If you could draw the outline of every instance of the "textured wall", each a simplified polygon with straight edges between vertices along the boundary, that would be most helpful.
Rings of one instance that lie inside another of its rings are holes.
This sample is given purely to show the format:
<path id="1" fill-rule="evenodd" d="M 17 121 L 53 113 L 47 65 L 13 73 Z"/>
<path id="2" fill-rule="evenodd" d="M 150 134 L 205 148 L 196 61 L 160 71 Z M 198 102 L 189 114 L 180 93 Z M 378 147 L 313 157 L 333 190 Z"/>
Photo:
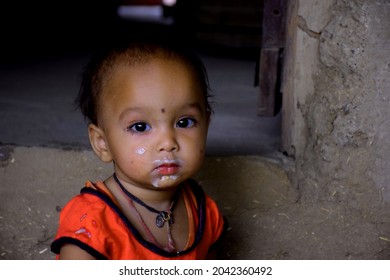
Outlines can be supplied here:
<path id="1" fill-rule="evenodd" d="M 356 208 L 368 215 L 390 202 L 390 119 L 390 109 L 389 105 L 390 87 L 390 2 L 386 0 L 318 1 L 299 0 L 297 4 L 296 22 L 297 20 L 295 63 L 292 72 L 294 76 L 290 90 L 293 94 L 289 105 L 294 108 L 288 117 L 293 117 L 293 121 L 286 120 L 290 126 L 292 136 L 286 149 L 288 153 L 295 157 L 297 164 L 297 180 L 302 199 L 309 200 L 322 200 L 340 202 L 347 207 Z"/>

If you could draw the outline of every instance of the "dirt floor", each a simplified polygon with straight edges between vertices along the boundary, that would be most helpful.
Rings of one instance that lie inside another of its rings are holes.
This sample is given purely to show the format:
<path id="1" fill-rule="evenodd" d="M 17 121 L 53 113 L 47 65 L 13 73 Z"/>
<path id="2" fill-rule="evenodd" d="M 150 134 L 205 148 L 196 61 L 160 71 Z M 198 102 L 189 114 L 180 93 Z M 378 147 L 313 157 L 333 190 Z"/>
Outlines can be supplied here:
<path id="1" fill-rule="evenodd" d="M 218 203 L 229 222 L 229 228 L 221 258 L 247 260 L 262 259 L 390 259 L 390 231 L 387 223 L 379 222 L 375 218 L 365 216 L 359 212 L 353 212 L 334 202 L 304 204 L 299 199 L 299 191 L 291 186 L 288 174 L 293 174 L 293 164 L 281 155 L 268 158 L 253 156 L 208 157 L 197 178 L 203 185 L 205 189 Z M 78 193 L 85 180 L 96 180 L 104 178 L 112 173 L 111 165 L 104 165 L 99 162 L 90 150 L 70 150 L 36 147 L 26 147 L 0 146 L 0 179 L 2 183 L 0 191 L 0 259 L 18 259 L 22 260 L 39 259 L 54 259 L 54 255 L 50 252 L 50 244 L 56 231 L 59 211 L 72 196 Z"/>

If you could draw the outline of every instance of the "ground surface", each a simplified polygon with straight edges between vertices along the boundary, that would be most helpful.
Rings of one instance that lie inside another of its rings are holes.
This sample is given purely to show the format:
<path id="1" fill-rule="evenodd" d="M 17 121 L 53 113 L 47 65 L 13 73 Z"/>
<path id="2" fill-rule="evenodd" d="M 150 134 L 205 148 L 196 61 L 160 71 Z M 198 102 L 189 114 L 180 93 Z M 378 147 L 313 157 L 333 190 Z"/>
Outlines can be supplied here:
<path id="1" fill-rule="evenodd" d="M 293 188 L 285 170 L 291 170 L 291 163 L 279 156 L 266 158 L 258 156 L 231 156 L 229 157 L 208 157 L 203 168 L 197 176 L 207 192 L 214 198 L 229 221 L 229 227 L 222 256 L 228 259 L 390 259 L 389 241 L 390 242 L 389 230 L 386 224 L 376 223 L 374 218 L 365 216 L 361 213 L 351 212 L 333 202 L 310 204 L 297 203 L 298 192 Z M 0 178 L 2 185 L 0 192 L 0 259 L 53 259 L 54 255 L 50 251 L 49 247 L 56 231 L 59 212 L 69 198 L 78 193 L 84 181 L 93 178 L 102 179 L 112 173 L 111 166 L 100 164 L 90 150 L 70 150 L 36 147 L 20 147 L 2 146 L 0 150 L 1 159 Z"/>

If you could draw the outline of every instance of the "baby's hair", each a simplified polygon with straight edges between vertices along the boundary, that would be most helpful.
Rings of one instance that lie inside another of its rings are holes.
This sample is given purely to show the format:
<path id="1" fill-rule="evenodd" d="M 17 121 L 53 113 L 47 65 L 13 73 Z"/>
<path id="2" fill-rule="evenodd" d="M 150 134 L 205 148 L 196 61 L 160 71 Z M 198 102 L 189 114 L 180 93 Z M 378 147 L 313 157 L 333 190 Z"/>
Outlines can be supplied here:
<path id="1" fill-rule="evenodd" d="M 79 93 L 75 101 L 77 106 L 80 108 L 84 117 L 89 123 L 98 124 L 97 112 L 99 111 L 99 99 L 105 86 L 110 79 L 112 74 L 119 65 L 133 66 L 145 64 L 152 59 L 159 58 L 177 60 L 181 61 L 193 70 L 200 83 L 200 87 L 205 97 L 206 110 L 212 113 L 210 87 L 207 72 L 205 66 L 201 60 L 191 49 L 174 44 L 170 44 L 166 42 L 148 41 L 142 41 L 138 41 L 123 43 L 119 45 L 96 52 L 85 67 L 82 73 L 81 78 L 82 78 Z"/>

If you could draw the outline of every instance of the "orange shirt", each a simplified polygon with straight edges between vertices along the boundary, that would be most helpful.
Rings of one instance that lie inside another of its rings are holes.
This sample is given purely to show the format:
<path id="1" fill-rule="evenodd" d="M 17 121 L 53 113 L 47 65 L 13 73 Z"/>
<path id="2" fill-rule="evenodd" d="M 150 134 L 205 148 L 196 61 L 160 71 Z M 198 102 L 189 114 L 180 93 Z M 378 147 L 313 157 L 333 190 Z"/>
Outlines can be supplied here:
<path id="1" fill-rule="evenodd" d="M 50 248 L 54 253 L 59 254 L 62 245 L 70 243 L 79 246 L 97 259 L 111 259 L 115 260 L 126 259 L 150 260 L 177 259 L 205 259 L 210 248 L 217 243 L 222 236 L 225 226 L 224 218 L 213 200 L 203 192 L 202 188 L 194 180 L 189 180 L 182 186 L 182 192 L 185 199 L 188 215 L 193 218 L 187 247 L 182 251 L 170 253 L 143 239 L 138 231 L 129 221 L 118 207 L 102 182 L 92 183 L 88 181 L 80 194 L 70 200 L 60 213 L 60 220 L 57 234 Z"/>

